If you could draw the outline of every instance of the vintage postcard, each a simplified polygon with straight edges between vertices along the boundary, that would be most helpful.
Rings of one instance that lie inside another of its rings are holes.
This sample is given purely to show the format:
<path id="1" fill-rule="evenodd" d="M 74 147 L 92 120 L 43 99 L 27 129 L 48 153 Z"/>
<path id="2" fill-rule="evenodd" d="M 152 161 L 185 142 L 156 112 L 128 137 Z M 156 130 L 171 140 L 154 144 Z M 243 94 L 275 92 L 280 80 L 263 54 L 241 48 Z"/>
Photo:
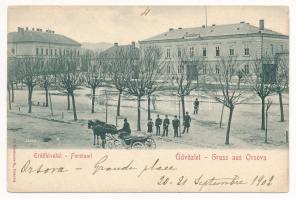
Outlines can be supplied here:
<path id="1" fill-rule="evenodd" d="M 8 148 L 7 183 L 9 192 L 289 192 L 289 7 L 285 6 L 93 6 L 33 6 L 7 6 L 7 136 Z"/>

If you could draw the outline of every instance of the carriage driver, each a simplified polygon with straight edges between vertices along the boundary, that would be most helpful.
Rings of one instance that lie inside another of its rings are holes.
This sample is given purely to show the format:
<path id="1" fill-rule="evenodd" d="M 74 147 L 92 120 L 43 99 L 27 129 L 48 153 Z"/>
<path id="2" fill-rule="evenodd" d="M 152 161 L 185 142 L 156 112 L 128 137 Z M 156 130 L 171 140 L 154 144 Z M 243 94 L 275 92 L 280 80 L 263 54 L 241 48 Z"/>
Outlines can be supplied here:
<path id="1" fill-rule="evenodd" d="M 126 117 L 124 120 L 124 124 L 122 129 L 118 130 L 120 133 L 120 135 L 119 136 L 123 138 L 130 135 L 131 133 L 130 125 L 127 120 Z"/>

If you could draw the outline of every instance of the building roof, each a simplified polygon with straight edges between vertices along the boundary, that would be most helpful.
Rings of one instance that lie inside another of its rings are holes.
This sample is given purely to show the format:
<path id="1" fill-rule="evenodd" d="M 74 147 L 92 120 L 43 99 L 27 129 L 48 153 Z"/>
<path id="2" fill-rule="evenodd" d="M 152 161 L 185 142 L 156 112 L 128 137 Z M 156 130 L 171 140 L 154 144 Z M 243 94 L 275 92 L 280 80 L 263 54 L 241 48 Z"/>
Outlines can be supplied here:
<path id="1" fill-rule="evenodd" d="M 217 25 L 189 28 L 185 28 L 171 29 L 168 31 L 160 34 L 141 41 L 139 42 L 156 41 L 162 40 L 181 39 L 191 39 L 207 37 L 225 36 L 236 35 L 241 35 L 257 33 L 260 31 L 258 27 L 248 24 L 250 23 L 241 22 L 241 23 L 222 25 Z M 263 29 L 265 30 L 261 30 L 261 33 L 280 36 L 287 36 L 269 29 Z"/>
<path id="2" fill-rule="evenodd" d="M 7 39 L 8 43 L 12 43 L 31 42 L 50 43 L 55 44 L 70 45 L 77 46 L 81 46 L 81 44 L 77 42 L 70 38 L 63 35 L 52 33 L 43 32 L 35 31 L 22 31 L 18 32 L 12 32 L 8 33 L 8 37 Z"/>
<path id="3" fill-rule="evenodd" d="M 108 58 L 113 58 L 118 55 L 120 55 L 117 53 L 123 52 L 127 53 L 131 53 L 136 57 L 138 57 L 140 54 L 140 49 L 136 47 L 135 48 L 135 44 L 125 45 L 121 45 L 115 44 L 115 45 L 109 48 L 104 51 L 103 51 L 99 54 Z"/>

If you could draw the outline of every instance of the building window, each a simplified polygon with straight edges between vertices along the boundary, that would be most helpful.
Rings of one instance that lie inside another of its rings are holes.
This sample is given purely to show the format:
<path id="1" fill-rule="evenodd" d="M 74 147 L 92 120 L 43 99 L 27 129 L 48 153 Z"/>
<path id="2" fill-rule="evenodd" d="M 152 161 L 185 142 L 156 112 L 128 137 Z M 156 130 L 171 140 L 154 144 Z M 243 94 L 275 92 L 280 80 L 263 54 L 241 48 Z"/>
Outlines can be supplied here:
<path id="1" fill-rule="evenodd" d="M 55 49 L 55 55 L 57 55 L 57 49 Z"/>
<path id="2" fill-rule="evenodd" d="M 39 53 L 39 48 L 36 48 L 35 50 L 35 54 L 38 55 Z"/>
<path id="3" fill-rule="evenodd" d="M 41 48 L 41 55 L 45 54 L 43 52 L 43 48 Z"/>
<path id="4" fill-rule="evenodd" d="M 167 65 L 167 72 L 169 75 L 170 71 L 170 65 Z"/>
<path id="5" fill-rule="evenodd" d="M 12 55 L 13 54 L 15 54 L 15 49 L 13 47 L 11 50 Z"/>
<path id="6" fill-rule="evenodd" d="M 184 69 L 184 65 L 178 65 L 178 73 L 183 73 Z"/>
<path id="7" fill-rule="evenodd" d="M 194 47 L 190 47 L 190 57 L 192 58 L 194 55 Z"/>
<path id="8" fill-rule="evenodd" d="M 167 48 L 166 57 L 166 58 L 170 58 L 170 48 Z"/>
<path id="9" fill-rule="evenodd" d="M 220 70 L 219 69 L 219 65 L 216 65 L 215 69 L 215 73 L 218 74 L 219 74 Z"/>
<path id="10" fill-rule="evenodd" d="M 234 50 L 235 49 L 231 48 L 229 50 L 229 55 L 232 56 L 234 55 Z"/>
<path id="11" fill-rule="evenodd" d="M 281 49 L 281 52 L 285 51 L 284 50 L 284 46 L 282 45 L 280 45 Z"/>
<path id="12" fill-rule="evenodd" d="M 220 56 L 220 49 L 218 45 L 216 48 L 216 56 Z"/>
<path id="13" fill-rule="evenodd" d="M 79 50 L 77 50 L 77 56 L 79 56 Z"/>
<path id="14" fill-rule="evenodd" d="M 204 46 L 203 48 L 203 51 L 202 52 L 204 57 L 208 56 L 207 55 L 207 50 Z"/>
<path id="15" fill-rule="evenodd" d="M 50 54 L 52 57 L 53 53 L 53 50 L 51 48 L 50 50 Z"/>
<path id="16" fill-rule="evenodd" d="M 46 49 L 46 55 L 48 55 L 48 49 Z"/>
<path id="17" fill-rule="evenodd" d="M 182 55 L 182 49 L 180 48 L 178 48 L 178 57 L 180 58 Z"/>
<path id="18" fill-rule="evenodd" d="M 63 52 L 64 56 L 66 54 L 66 50 L 64 48 Z"/>
<path id="19" fill-rule="evenodd" d="M 244 54 L 245 56 L 249 56 L 249 48 L 245 48 L 244 50 Z"/>
<path id="20" fill-rule="evenodd" d="M 206 65 L 204 65 L 202 66 L 203 74 L 206 74 L 207 72 L 207 70 Z"/>
<path id="21" fill-rule="evenodd" d="M 245 74 L 249 74 L 249 65 L 247 64 L 245 65 L 244 66 L 244 72 Z"/>
<path id="22" fill-rule="evenodd" d="M 269 45 L 271 46 L 271 53 L 274 54 L 274 45 L 273 44 Z"/>

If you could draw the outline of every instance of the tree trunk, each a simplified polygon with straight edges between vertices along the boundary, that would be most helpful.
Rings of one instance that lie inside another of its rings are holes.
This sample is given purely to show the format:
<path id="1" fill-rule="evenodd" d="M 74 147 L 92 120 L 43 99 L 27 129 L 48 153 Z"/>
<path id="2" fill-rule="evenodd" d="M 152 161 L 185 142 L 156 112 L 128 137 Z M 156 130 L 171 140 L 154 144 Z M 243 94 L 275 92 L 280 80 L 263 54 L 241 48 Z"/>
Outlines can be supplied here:
<path id="1" fill-rule="evenodd" d="M 220 118 L 220 125 L 219 125 L 221 129 L 222 125 L 223 116 L 224 110 L 224 106 L 225 108 L 224 102 L 223 104 Z"/>
<path id="2" fill-rule="evenodd" d="M 70 110 L 70 95 L 67 91 L 67 110 Z"/>
<path id="3" fill-rule="evenodd" d="M 231 127 L 232 117 L 234 109 L 235 108 L 230 108 L 229 117 L 228 122 L 226 135 L 226 139 L 225 144 L 228 145 L 229 144 L 230 132 Z"/>
<path id="4" fill-rule="evenodd" d="M 29 84 L 28 89 L 28 107 L 29 105 L 28 113 L 32 113 L 32 100 L 33 86 L 30 86 Z"/>
<path id="5" fill-rule="evenodd" d="M 141 98 L 139 95 L 137 98 L 137 131 L 141 131 Z"/>
<path id="6" fill-rule="evenodd" d="M 14 100 L 14 85 L 13 84 L 15 83 L 11 82 L 11 101 L 13 104 Z"/>
<path id="7" fill-rule="evenodd" d="M 267 145 L 268 141 L 267 137 L 268 133 L 268 110 L 266 110 L 266 111 L 265 115 L 266 113 L 265 124 L 266 124 L 265 127 L 265 142 Z"/>
<path id="8" fill-rule="evenodd" d="M 95 87 L 93 87 L 92 90 L 92 102 L 91 113 L 94 113 L 94 109 L 95 97 Z"/>
<path id="9" fill-rule="evenodd" d="M 11 110 L 11 95 L 10 91 L 9 84 L 7 84 L 8 98 L 9 106 L 9 110 Z"/>
<path id="10" fill-rule="evenodd" d="M 45 92 L 45 107 L 48 107 L 48 86 L 46 85 L 44 86 Z"/>
<path id="11" fill-rule="evenodd" d="M 117 108 L 117 116 L 120 116 L 120 111 L 121 101 L 121 97 L 122 91 L 119 91 L 118 99 Z"/>
<path id="12" fill-rule="evenodd" d="M 148 120 L 152 119 L 151 118 L 151 98 L 149 94 L 148 96 Z"/>
<path id="13" fill-rule="evenodd" d="M 265 97 L 263 98 L 261 98 L 262 107 L 261 116 L 261 130 L 265 130 Z"/>
<path id="14" fill-rule="evenodd" d="M 182 114 L 184 120 L 185 117 L 185 99 L 183 98 L 185 98 L 182 94 L 181 98 L 182 108 Z"/>
<path id="15" fill-rule="evenodd" d="M 73 113 L 74 117 L 74 121 L 77 121 L 77 116 L 76 111 L 75 100 L 74 93 L 71 93 L 72 101 Z"/>
<path id="16" fill-rule="evenodd" d="M 283 107 L 282 92 L 280 91 L 278 92 L 279 98 L 279 104 L 280 106 L 281 120 L 279 121 L 284 122 L 284 112 Z"/>

